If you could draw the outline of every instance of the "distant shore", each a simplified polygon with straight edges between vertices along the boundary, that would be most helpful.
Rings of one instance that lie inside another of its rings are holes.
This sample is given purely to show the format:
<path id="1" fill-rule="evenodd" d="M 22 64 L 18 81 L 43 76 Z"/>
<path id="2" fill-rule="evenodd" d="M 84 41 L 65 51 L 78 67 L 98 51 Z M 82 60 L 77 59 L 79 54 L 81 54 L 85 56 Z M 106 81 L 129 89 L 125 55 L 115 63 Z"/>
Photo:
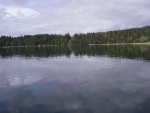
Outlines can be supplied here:
<path id="1" fill-rule="evenodd" d="M 47 47 L 58 46 L 62 46 L 60 45 L 40 45 L 42 46 L 38 45 L 36 46 L 34 45 L 32 46 L 8 46 L 0 47 L 1 48 L 17 48 L 15 47 L 19 48 L 17 47 L 21 48 L 32 47 Z"/>
<path id="2" fill-rule="evenodd" d="M 100 45 L 150 45 L 150 42 L 145 42 L 147 43 L 116 43 L 108 44 L 110 43 L 106 44 L 88 44 L 89 46 Z M 13 48 L 18 47 L 16 48 L 20 47 L 19 48 L 25 47 L 23 48 L 30 47 L 49 47 L 56 46 L 54 47 L 58 46 L 62 46 L 60 45 L 40 45 L 42 46 L 39 45 L 37 46 L 10 46 L 0 47 L 1 48 Z M 69 45 L 67 46 L 71 46 L 73 45 Z M 75 46 L 74 44 L 73 46 Z"/>
<path id="3" fill-rule="evenodd" d="M 150 42 L 146 42 L 144 43 L 116 43 L 108 44 L 110 43 L 106 44 L 87 44 L 91 46 L 92 45 L 150 45 Z"/>

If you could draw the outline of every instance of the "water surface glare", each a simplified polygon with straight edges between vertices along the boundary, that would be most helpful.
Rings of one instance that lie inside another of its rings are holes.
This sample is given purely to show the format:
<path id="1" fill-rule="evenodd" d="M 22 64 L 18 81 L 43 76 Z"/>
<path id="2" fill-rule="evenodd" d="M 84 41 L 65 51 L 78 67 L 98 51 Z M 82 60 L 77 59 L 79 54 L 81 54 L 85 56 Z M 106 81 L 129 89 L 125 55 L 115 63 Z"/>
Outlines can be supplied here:
<path id="1" fill-rule="evenodd" d="M 0 113 L 150 113 L 150 46 L 137 46 L 125 45 L 123 46 L 92 46 L 70 47 L 59 47 L 37 48 L 6 48 L 0 49 Z"/>

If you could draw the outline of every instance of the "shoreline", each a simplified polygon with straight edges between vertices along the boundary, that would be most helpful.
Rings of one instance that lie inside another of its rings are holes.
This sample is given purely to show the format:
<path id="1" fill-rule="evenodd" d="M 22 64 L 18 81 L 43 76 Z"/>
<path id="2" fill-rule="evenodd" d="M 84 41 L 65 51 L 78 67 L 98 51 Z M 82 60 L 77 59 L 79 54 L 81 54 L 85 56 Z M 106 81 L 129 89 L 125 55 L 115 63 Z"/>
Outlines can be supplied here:
<path id="1" fill-rule="evenodd" d="M 89 46 L 96 45 L 150 45 L 150 42 L 146 42 L 148 43 L 118 43 L 106 44 L 88 44 Z"/>
<path id="2" fill-rule="evenodd" d="M 36 46 L 10 46 L 0 47 L 1 48 L 22 48 L 35 47 L 53 47 L 56 46 L 54 47 L 58 46 L 62 46 L 60 45 L 43 45 L 39 46 L 40 45 Z"/>
<path id="3" fill-rule="evenodd" d="M 150 45 L 150 42 L 145 42 L 147 43 L 119 43 L 105 44 L 87 44 L 88 46 L 101 45 Z M 36 46 L 10 46 L 0 47 L 1 48 L 22 48 L 35 47 L 51 47 L 54 46 L 52 47 L 56 46 L 54 47 L 59 46 L 63 46 L 61 45 L 45 45 L 39 46 L 40 45 Z M 68 46 L 75 46 L 73 45 L 65 45 Z"/>

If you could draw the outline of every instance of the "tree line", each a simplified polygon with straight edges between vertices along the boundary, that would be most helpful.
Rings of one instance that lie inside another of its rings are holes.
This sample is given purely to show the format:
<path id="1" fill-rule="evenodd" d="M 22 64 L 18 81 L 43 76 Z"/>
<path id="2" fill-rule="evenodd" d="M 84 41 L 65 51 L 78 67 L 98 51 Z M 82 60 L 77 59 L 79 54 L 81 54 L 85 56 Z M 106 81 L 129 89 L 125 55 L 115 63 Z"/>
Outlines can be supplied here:
<path id="1" fill-rule="evenodd" d="M 140 43 L 149 42 L 150 40 L 150 26 L 147 26 L 139 28 L 134 28 L 122 30 L 117 30 L 104 32 L 90 33 L 83 33 L 75 34 L 72 36 L 71 37 L 69 33 L 64 35 L 52 34 L 46 34 L 28 35 L 15 37 L 9 36 L 1 36 L 0 39 L 0 47 L 11 46 L 41 46 L 60 45 L 79 45 L 98 44 L 104 44 L 123 43 Z"/>

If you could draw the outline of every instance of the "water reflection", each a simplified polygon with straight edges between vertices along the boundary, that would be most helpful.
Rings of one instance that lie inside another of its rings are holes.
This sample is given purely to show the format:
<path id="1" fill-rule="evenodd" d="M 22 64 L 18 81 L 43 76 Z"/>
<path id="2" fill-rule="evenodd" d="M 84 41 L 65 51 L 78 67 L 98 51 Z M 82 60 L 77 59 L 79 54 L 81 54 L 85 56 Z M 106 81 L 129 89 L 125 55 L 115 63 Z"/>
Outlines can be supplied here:
<path id="1" fill-rule="evenodd" d="M 77 56 L 81 56 L 85 55 L 92 56 L 104 56 L 106 55 L 110 57 L 119 57 L 133 59 L 139 59 L 150 60 L 150 46 L 148 45 L 100 45 L 102 46 L 98 45 L 100 46 L 77 46 L 79 47 L 71 46 L 60 46 L 44 47 L 32 48 L 34 47 L 22 48 L 0 48 L 0 56 L 4 58 L 5 57 L 12 57 L 15 55 L 19 55 L 23 57 L 33 57 L 31 56 L 38 57 L 54 57 L 63 56 L 70 57 L 71 53 L 73 53 Z"/>
<path id="2" fill-rule="evenodd" d="M 150 63 L 146 61 L 150 60 L 149 46 L 137 46 L 126 45 L 122 46 L 100 46 L 62 47 L 34 48 L 13 48 L 1 49 L 0 68 L 0 113 L 150 113 L 150 69 L 149 71 Z M 141 59 L 145 60 L 145 61 L 139 60 L 129 60 L 131 59 Z"/>
<path id="3" fill-rule="evenodd" d="M 96 91 L 92 92 L 87 88 L 83 86 L 78 85 L 78 87 L 74 84 L 67 84 L 48 83 L 44 84 L 35 84 L 31 86 L 21 87 L 17 89 L 13 89 L 1 92 L 0 112 L 3 113 L 56 113 L 97 113 L 101 112 L 106 113 L 137 113 L 149 113 L 149 108 L 150 102 L 149 98 L 143 99 L 145 100 L 142 99 L 140 94 L 129 94 L 132 92 L 126 92 L 122 91 L 119 89 L 100 89 Z"/>

